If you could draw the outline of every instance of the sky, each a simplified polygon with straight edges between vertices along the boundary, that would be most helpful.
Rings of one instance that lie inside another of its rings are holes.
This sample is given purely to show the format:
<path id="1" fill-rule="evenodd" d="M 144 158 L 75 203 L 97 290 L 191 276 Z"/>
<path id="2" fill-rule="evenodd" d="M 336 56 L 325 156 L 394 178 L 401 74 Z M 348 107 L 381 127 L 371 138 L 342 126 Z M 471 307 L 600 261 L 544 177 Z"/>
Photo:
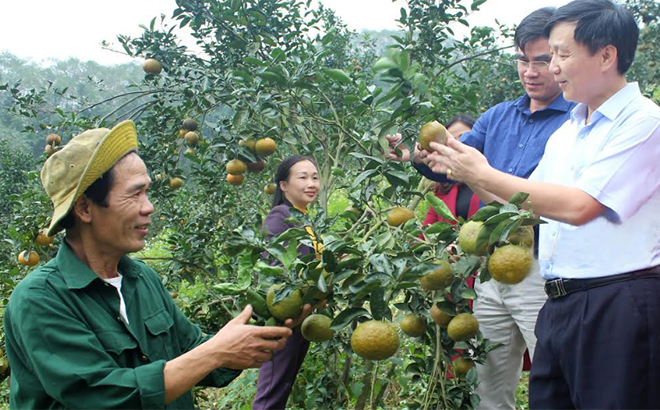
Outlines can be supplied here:
<path id="1" fill-rule="evenodd" d="M 0 27 L 0 53 L 9 52 L 21 58 L 45 65 L 52 60 L 63 60 L 73 56 L 83 61 L 92 60 L 104 65 L 127 63 L 134 59 L 120 53 L 103 49 L 100 44 L 104 40 L 112 44 L 116 50 L 122 49 L 115 38 L 119 34 L 138 36 L 142 31 L 140 25 L 148 25 L 152 18 L 164 14 L 169 18 L 176 6 L 175 0 L 117 0 L 101 3 L 97 0 L 8 0 L 3 3 L 2 12 L 5 18 Z M 407 4 L 405 0 L 315 0 L 334 10 L 352 30 L 377 30 L 397 28 L 395 21 L 401 7 Z M 496 19 L 501 23 L 513 25 L 533 10 L 547 6 L 561 6 L 569 0 L 488 0 L 479 11 L 467 18 L 471 25 L 494 25 Z M 465 0 L 468 7 L 471 1 Z"/>

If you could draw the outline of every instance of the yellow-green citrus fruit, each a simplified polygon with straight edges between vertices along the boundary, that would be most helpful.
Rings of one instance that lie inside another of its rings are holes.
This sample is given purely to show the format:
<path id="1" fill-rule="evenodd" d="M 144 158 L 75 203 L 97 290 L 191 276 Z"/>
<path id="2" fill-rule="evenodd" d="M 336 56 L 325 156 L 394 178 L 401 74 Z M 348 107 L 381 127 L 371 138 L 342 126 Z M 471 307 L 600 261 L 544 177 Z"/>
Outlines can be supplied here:
<path id="1" fill-rule="evenodd" d="M 487 248 L 487 244 L 485 243 L 477 249 L 477 239 L 481 231 L 484 227 L 483 221 L 469 221 L 460 228 L 458 239 L 458 242 L 462 250 L 467 254 L 480 256 L 485 255 Z"/>
<path id="2" fill-rule="evenodd" d="M 60 144 L 62 140 L 60 136 L 57 134 L 49 134 L 46 139 L 47 144 L 58 145 Z"/>
<path id="3" fill-rule="evenodd" d="M 177 189 L 181 188 L 183 185 L 183 180 L 180 178 L 177 177 L 170 179 L 169 184 L 170 188 L 174 190 Z"/>
<path id="4" fill-rule="evenodd" d="M 56 151 L 51 144 L 47 144 L 45 147 L 44 151 L 49 158 L 55 151 Z"/>
<path id="5" fill-rule="evenodd" d="M 247 165 L 242 161 L 237 159 L 233 159 L 229 161 L 228 161 L 226 165 L 226 171 L 227 173 L 237 175 L 245 173 L 247 170 Z"/>
<path id="6" fill-rule="evenodd" d="M 250 138 L 248 139 L 239 141 L 239 145 L 244 146 L 245 146 L 251 151 L 254 153 L 256 152 L 256 140 Z"/>
<path id="7" fill-rule="evenodd" d="M 151 58 L 144 60 L 142 67 L 146 74 L 158 75 L 162 72 L 162 67 L 159 61 L 155 59 Z"/>
<path id="8" fill-rule="evenodd" d="M 533 262 L 533 256 L 530 249 L 516 245 L 506 245 L 495 249 L 488 262 L 488 269 L 493 279 L 502 283 L 511 285 L 520 283 L 525 279 L 531 270 Z"/>
<path id="9" fill-rule="evenodd" d="M 274 284 L 269 289 L 267 293 L 267 298 L 266 298 L 268 309 L 274 317 L 281 321 L 291 318 L 295 318 L 300 315 L 302 308 L 302 293 L 300 290 L 296 289 L 287 297 L 276 303 L 274 301 L 276 291 L 284 285 L 278 284 Z"/>
<path id="10" fill-rule="evenodd" d="M 456 376 L 461 377 L 465 376 L 470 369 L 475 367 L 475 362 L 469 359 L 462 357 L 457 357 L 452 363 L 453 372 Z"/>
<path id="11" fill-rule="evenodd" d="M 534 245 L 534 232 L 532 226 L 524 226 L 519 228 L 515 231 L 509 234 L 507 238 L 510 243 L 524 247 L 530 249 L 532 249 Z"/>
<path id="12" fill-rule="evenodd" d="M 269 184 L 264 187 L 263 192 L 268 195 L 272 195 L 275 193 L 276 189 L 276 188 L 275 184 Z"/>
<path id="13" fill-rule="evenodd" d="M 441 144 L 445 144 L 447 137 L 447 133 L 445 127 L 437 121 L 433 121 L 426 124 L 421 128 L 419 136 L 419 143 L 422 148 L 426 150 L 431 150 L 430 143 L 435 141 Z"/>
<path id="14" fill-rule="evenodd" d="M 400 325 L 401 329 L 406 335 L 414 337 L 419 337 L 425 334 L 426 330 L 426 322 L 423 317 L 413 314 L 408 314 L 401 320 Z"/>
<path id="15" fill-rule="evenodd" d="M 199 143 L 199 137 L 197 133 L 193 131 L 190 131 L 185 134 L 184 139 L 186 144 L 190 146 L 197 146 Z"/>
<path id="16" fill-rule="evenodd" d="M 479 324 L 476 318 L 471 313 L 461 313 L 453 318 L 448 325 L 447 331 L 451 339 L 455 341 L 466 341 L 478 335 L 479 328 Z"/>
<path id="17" fill-rule="evenodd" d="M 430 314 L 433 321 L 440 326 L 446 328 L 450 322 L 455 316 L 446 313 L 437 307 L 435 302 L 431 308 Z"/>
<path id="18" fill-rule="evenodd" d="M 408 208 L 402 207 L 396 207 L 388 212 L 387 217 L 387 221 L 388 225 L 397 227 L 403 224 L 409 220 L 415 218 L 414 212 Z"/>
<path id="19" fill-rule="evenodd" d="M 268 137 L 261 139 L 257 140 L 255 144 L 255 150 L 256 154 L 262 157 L 265 157 L 275 152 L 277 146 L 274 140 Z"/>
<path id="20" fill-rule="evenodd" d="M 439 265 L 437 269 L 421 277 L 420 282 L 423 288 L 430 291 L 443 289 L 452 284 L 454 279 L 453 271 L 450 264 L 447 261 L 442 260 L 434 262 Z"/>
<path id="21" fill-rule="evenodd" d="M 351 337 L 351 346 L 354 352 L 363 358 L 370 360 L 384 360 L 394 355 L 398 349 L 399 345 L 399 339 L 396 327 L 389 323 L 375 320 L 371 320 L 360 324 L 354 331 Z"/>
<path id="22" fill-rule="evenodd" d="M 301 326 L 301 333 L 305 339 L 311 342 L 321 342 L 326 341 L 332 338 L 335 332 L 330 327 L 332 320 L 328 317 L 321 314 L 314 314 L 307 317 L 303 322 Z"/>

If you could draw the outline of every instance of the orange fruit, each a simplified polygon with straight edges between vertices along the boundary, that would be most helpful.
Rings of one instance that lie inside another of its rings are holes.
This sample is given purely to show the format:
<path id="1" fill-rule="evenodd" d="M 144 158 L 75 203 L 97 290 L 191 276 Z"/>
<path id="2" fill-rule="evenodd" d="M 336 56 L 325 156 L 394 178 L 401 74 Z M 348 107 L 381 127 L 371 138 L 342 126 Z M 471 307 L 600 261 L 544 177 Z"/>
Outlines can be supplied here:
<path id="1" fill-rule="evenodd" d="M 245 146 L 253 152 L 253 153 L 256 152 L 256 140 L 255 140 L 251 138 L 247 138 L 249 139 L 239 141 L 239 145 L 244 146 Z"/>
<path id="2" fill-rule="evenodd" d="M 226 172 L 229 174 L 237 175 L 245 173 L 248 169 L 246 165 L 243 161 L 237 159 L 233 159 L 226 163 Z"/>
<path id="3" fill-rule="evenodd" d="M 47 228 L 43 228 L 36 237 L 35 239 L 35 243 L 42 246 L 46 246 L 50 245 L 53 241 L 53 238 L 48 236 L 47 233 Z"/>
<path id="4" fill-rule="evenodd" d="M 60 136 L 57 134 L 49 134 L 46 139 L 47 144 L 58 145 L 60 144 L 62 140 Z"/>
<path id="5" fill-rule="evenodd" d="M 160 74 L 162 70 L 162 66 L 158 60 L 151 58 L 145 60 L 142 67 L 143 67 L 144 72 L 148 74 L 158 75 Z"/>
<path id="6" fill-rule="evenodd" d="M 263 192 L 268 195 L 272 195 L 275 193 L 276 189 L 276 188 L 275 184 L 269 184 L 264 187 Z"/>
<path id="7" fill-rule="evenodd" d="M 226 178 L 226 182 L 230 184 L 231 185 L 237 186 L 242 184 L 244 180 L 244 176 L 242 175 L 227 174 Z"/>
<path id="8" fill-rule="evenodd" d="M 25 250 L 27 251 L 20 252 L 18 256 L 18 262 L 23 265 L 26 266 L 31 266 L 35 265 L 39 262 L 40 258 L 36 251 L 29 251 Z"/>
<path id="9" fill-rule="evenodd" d="M 177 189 L 181 188 L 183 185 L 183 181 L 181 178 L 175 177 L 170 180 L 169 183 L 170 188 L 174 190 Z"/>
<path id="10" fill-rule="evenodd" d="M 195 146 L 199 144 L 199 137 L 197 133 L 193 131 L 190 131 L 185 134 L 184 139 L 187 145 L 191 146 Z"/>
<path id="11" fill-rule="evenodd" d="M 264 157 L 270 155 L 275 152 L 276 148 L 276 144 L 274 140 L 268 137 L 260 139 L 256 142 L 255 147 L 255 151 L 257 155 Z"/>

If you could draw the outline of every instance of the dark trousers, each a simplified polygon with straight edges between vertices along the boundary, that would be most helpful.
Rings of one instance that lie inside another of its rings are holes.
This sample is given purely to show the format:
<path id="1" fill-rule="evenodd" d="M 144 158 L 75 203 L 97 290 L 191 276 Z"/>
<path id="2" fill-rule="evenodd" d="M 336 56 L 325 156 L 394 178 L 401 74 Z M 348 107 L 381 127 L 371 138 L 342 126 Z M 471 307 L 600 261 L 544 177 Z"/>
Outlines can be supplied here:
<path id="1" fill-rule="evenodd" d="M 635 279 L 580 291 L 555 299 L 549 299 L 540 312 L 535 330 L 537 343 L 530 376 L 529 403 L 531 409 L 660 409 L 660 277 Z"/>
<path id="2" fill-rule="evenodd" d="M 309 342 L 303 338 L 299 331 L 294 331 L 293 335 L 288 339 L 284 349 L 280 351 L 275 352 L 271 361 L 264 363 L 259 370 L 257 390 L 252 409 L 255 410 L 277 410 L 285 408 L 291 389 L 309 348 Z"/>

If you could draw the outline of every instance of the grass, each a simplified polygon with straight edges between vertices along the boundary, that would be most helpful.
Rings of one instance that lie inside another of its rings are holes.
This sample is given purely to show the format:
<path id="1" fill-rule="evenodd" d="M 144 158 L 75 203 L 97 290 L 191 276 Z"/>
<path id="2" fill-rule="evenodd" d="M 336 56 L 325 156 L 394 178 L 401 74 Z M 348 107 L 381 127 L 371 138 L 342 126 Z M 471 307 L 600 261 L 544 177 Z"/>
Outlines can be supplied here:
<path id="1" fill-rule="evenodd" d="M 529 390 L 529 371 L 524 371 L 521 376 L 515 395 L 515 399 L 516 401 L 515 406 L 516 410 L 528 410 L 529 408 L 528 396 Z"/>

